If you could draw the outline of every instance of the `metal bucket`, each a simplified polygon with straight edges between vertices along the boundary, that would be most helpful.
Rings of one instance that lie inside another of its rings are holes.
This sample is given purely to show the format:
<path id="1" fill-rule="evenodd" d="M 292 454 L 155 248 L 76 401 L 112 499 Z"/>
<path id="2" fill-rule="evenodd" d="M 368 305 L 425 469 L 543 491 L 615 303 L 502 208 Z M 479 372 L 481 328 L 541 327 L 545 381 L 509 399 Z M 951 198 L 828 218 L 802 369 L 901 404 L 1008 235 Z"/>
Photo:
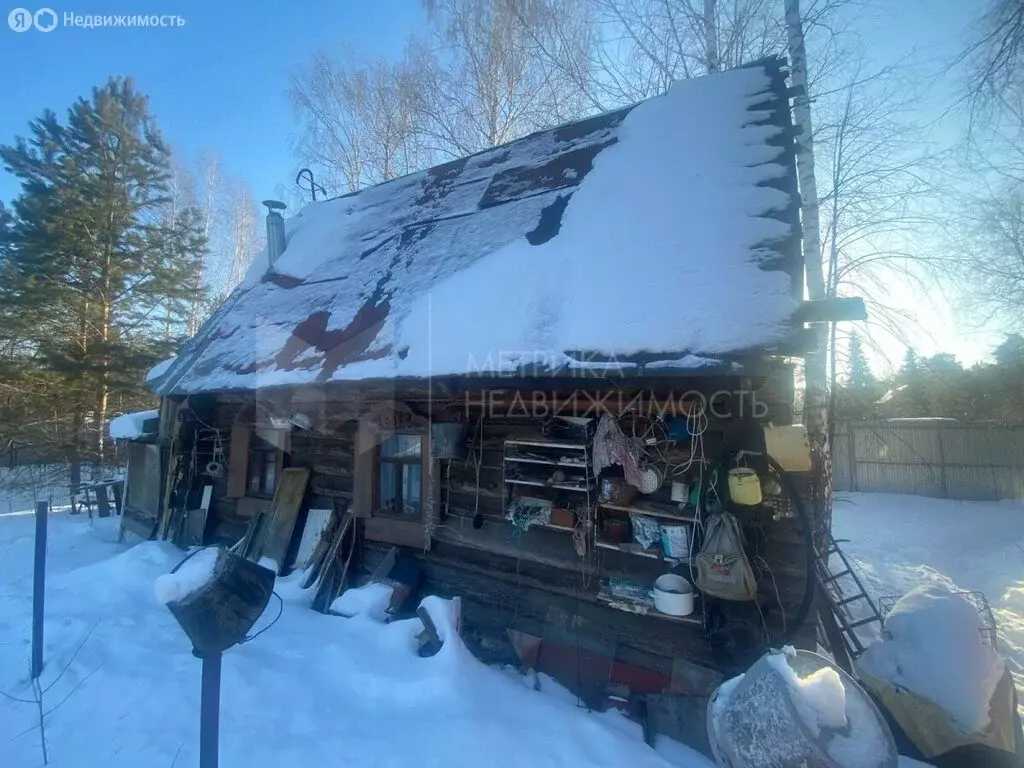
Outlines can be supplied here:
<path id="1" fill-rule="evenodd" d="M 816 735 L 798 713 L 790 687 L 768 659 L 782 651 L 769 651 L 752 666 L 739 682 L 727 681 L 715 691 L 708 704 L 708 735 L 717 764 L 729 768 L 784 768 L 789 765 L 807 768 L 844 768 L 869 765 L 861 751 L 855 760 L 847 758 L 871 739 L 875 742 L 877 757 L 873 764 L 879 768 L 897 768 L 898 755 L 891 733 L 884 719 L 870 698 L 854 679 L 823 657 L 810 651 L 799 650 L 785 658 L 797 676 L 803 678 L 825 667 L 833 669 L 839 676 L 844 688 L 847 724 L 843 730 L 821 726 Z"/>
<path id="2" fill-rule="evenodd" d="M 191 641 L 196 655 L 203 656 L 220 653 L 241 641 L 259 618 L 268 604 L 275 580 L 274 572 L 224 549 L 219 549 L 212 577 L 204 586 L 179 601 L 170 601 L 167 606 Z"/>

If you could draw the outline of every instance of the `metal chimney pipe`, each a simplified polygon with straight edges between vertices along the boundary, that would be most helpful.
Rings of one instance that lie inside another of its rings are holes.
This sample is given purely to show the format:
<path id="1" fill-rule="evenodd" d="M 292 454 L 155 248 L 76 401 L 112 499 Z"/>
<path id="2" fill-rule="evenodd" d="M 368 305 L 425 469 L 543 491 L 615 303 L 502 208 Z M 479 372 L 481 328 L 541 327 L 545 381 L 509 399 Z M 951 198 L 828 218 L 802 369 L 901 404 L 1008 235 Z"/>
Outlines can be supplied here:
<path id="1" fill-rule="evenodd" d="M 287 208 L 285 203 L 275 200 L 265 200 L 261 202 L 269 209 L 266 219 L 266 228 L 269 262 L 272 266 L 286 249 L 284 221 L 281 211 Z"/>

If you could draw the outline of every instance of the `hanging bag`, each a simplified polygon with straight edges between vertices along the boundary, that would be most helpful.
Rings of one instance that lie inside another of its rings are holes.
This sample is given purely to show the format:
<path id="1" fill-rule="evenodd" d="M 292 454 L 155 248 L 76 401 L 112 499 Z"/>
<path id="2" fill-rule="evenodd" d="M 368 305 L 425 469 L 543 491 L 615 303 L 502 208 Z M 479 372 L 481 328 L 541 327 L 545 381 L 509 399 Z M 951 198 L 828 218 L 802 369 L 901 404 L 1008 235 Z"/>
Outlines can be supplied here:
<path id="1" fill-rule="evenodd" d="M 696 585 L 700 592 L 707 595 L 729 600 L 752 600 L 756 598 L 757 587 L 754 574 L 743 549 L 743 537 L 739 522 L 729 512 L 719 512 L 708 522 L 704 543 L 696 558 Z"/>

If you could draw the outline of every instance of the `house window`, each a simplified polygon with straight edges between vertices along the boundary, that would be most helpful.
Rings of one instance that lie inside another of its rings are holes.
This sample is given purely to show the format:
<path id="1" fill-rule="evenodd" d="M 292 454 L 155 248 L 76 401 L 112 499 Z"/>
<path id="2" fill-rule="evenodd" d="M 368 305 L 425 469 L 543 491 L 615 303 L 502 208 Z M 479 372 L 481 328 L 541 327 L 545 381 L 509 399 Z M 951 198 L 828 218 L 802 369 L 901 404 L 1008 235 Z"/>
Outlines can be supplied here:
<path id="1" fill-rule="evenodd" d="M 253 432 L 249 455 L 248 483 L 247 494 L 253 496 L 272 497 L 276 489 L 278 474 L 279 457 L 281 438 L 281 434 L 278 430 L 258 429 Z"/>
<path id="2" fill-rule="evenodd" d="M 379 445 L 377 459 L 377 478 L 374 508 L 378 514 L 418 517 L 422 514 L 423 484 L 422 471 L 423 435 L 395 433 L 385 438 Z"/>

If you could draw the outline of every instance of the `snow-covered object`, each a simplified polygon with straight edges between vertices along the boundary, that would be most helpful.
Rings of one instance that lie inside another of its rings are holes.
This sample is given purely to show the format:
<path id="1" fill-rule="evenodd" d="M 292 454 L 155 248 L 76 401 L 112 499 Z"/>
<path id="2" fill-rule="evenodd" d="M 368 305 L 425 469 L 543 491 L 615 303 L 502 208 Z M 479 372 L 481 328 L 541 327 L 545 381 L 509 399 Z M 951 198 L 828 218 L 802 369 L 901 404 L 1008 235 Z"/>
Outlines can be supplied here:
<path id="1" fill-rule="evenodd" d="M 148 372 L 145 379 L 147 383 L 152 383 L 159 379 L 167 373 L 177 358 L 173 356 L 157 364 L 152 368 Z"/>
<path id="2" fill-rule="evenodd" d="M 330 607 L 331 611 L 348 617 L 363 616 L 379 621 L 386 621 L 388 616 L 387 612 L 393 595 L 393 587 L 378 582 L 371 582 L 360 587 L 348 589 L 333 601 Z"/>
<path id="3" fill-rule="evenodd" d="M 175 572 L 159 575 L 154 584 L 154 591 L 157 602 L 163 606 L 171 602 L 179 602 L 206 586 L 213 579 L 220 549 L 211 547 L 201 550 L 183 562 Z"/>
<path id="4" fill-rule="evenodd" d="M 148 420 L 158 418 L 159 413 L 156 409 L 140 412 L 126 413 L 111 420 L 109 426 L 109 434 L 112 439 L 136 439 L 144 435 L 144 423 Z"/>
<path id="5" fill-rule="evenodd" d="M 601 361 L 646 351 L 669 367 L 703 368 L 725 356 L 783 341 L 795 330 L 790 318 L 801 296 L 802 262 L 792 240 L 796 211 L 789 194 L 776 187 L 794 174 L 792 149 L 778 139 L 791 114 L 778 59 L 677 84 L 666 94 L 630 107 L 536 134 L 495 149 L 307 207 L 286 222 L 286 249 L 271 268 L 262 253 L 241 285 L 188 345 L 155 388 L 161 394 L 345 380 L 532 370 L 587 370 L 570 353 Z"/>
<path id="6" fill-rule="evenodd" d="M 874 677 L 907 689 L 941 707 L 949 716 L 955 727 L 966 733 L 983 731 L 989 723 L 989 704 L 996 687 L 1005 671 L 1005 664 L 996 652 L 984 642 L 980 631 L 982 627 L 976 608 L 961 596 L 939 586 L 928 585 L 915 588 L 901 598 L 886 618 L 880 641 L 870 646 L 858 660 L 858 668 Z"/>
<path id="7" fill-rule="evenodd" d="M 786 765 L 801 765 L 807 768 L 889 768 L 897 764 L 897 753 L 891 735 L 881 715 L 855 681 L 818 654 L 787 648 L 767 653 L 743 675 L 723 683 L 712 696 L 708 710 L 709 739 L 719 764 L 752 768 Z"/>
<path id="8" fill-rule="evenodd" d="M 236 646 L 224 657 L 220 731 L 220 764 L 261 768 L 355 765 L 511 768 L 561 766 L 596 768 L 714 768 L 712 762 L 662 735 L 653 750 L 644 743 L 642 725 L 615 712 L 593 713 L 578 706 L 578 698 L 543 675 L 531 678 L 479 663 L 449 629 L 450 601 L 424 602 L 445 642 L 440 654 L 420 659 L 415 636 L 424 629 L 419 617 L 390 623 L 338 619 L 286 601 L 279 619 L 254 641 Z M 54 514 L 48 526 L 46 662 L 40 682 L 54 710 L 45 721 L 50 766 L 121 768 L 199 765 L 200 668 L 172 613 L 153 601 L 153 581 L 181 560 L 181 552 L 167 541 L 145 541 L 129 549 L 115 542 L 119 519 Z M 0 691 L 0 763 L 4 768 L 42 765 L 39 739 L 29 736 L 40 720 L 32 696 L 25 660 L 30 628 L 34 520 L 31 515 L 0 515 Z M 277 606 L 271 603 L 255 630 L 264 628 L 277 618 Z M 7 508 L 8 498 L 0 489 L 0 509 Z"/>
<path id="9" fill-rule="evenodd" d="M 770 655 L 767 660 L 789 687 L 792 694 L 791 699 L 804 723 L 816 737 L 822 728 L 842 729 L 847 726 L 846 709 L 846 692 L 838 672 L 831 667 L 825 666 L 803 677 L 799 677 L 788 661 L 788 657 L 795 655 L 793 647 L 785 647 L 782 653 Z"/>

